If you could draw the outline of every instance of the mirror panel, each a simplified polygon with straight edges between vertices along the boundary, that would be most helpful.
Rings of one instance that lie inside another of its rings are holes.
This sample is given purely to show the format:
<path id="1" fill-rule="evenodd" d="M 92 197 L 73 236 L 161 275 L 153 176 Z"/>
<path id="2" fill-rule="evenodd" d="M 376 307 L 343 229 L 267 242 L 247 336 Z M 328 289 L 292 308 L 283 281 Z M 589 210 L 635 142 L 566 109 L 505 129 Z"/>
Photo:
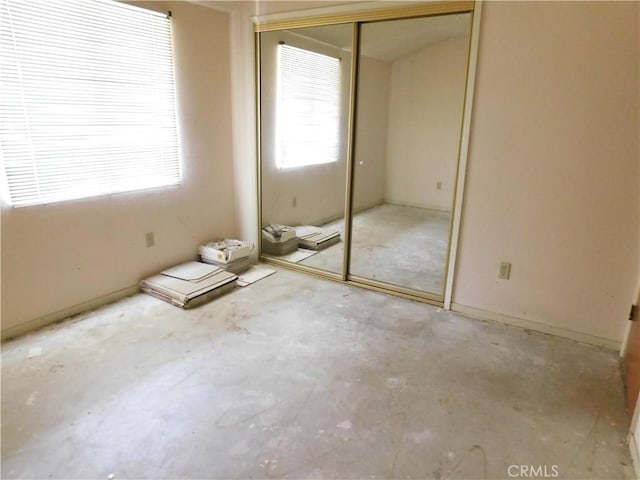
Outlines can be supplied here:
<path id="1" fill-rule="evenodd" d="M 443 295 L 449 246 L 449 239 L 459 152 L 471 27 L 471 14 L 466 13 L 361 24 L 354 154 L 353 214 L 350 274 L 439 296 Z"/>
<path id="2" fill-rule="evenodd" d="M 351 56 L 352 24 L 342 24 L 263 32 L 259 35 L 260 49 L 261 190 L 261 248 L 263 255 L 339 274 L 343 272 L 345 197 L 346 185 L 349 99 Z"/>

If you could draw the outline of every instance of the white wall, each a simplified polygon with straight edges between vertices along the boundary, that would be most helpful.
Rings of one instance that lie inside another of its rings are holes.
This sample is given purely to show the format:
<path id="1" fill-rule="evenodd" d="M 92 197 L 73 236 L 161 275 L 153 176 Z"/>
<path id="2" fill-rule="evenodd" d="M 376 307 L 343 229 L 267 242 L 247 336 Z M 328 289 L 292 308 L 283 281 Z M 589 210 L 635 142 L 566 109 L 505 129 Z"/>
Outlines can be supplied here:
<path id="1" fill-rule="evenodd" d="M 416 53 L 394 61 L 391 68 L 391 83 L 390 87 L 385 200 L 391 203 L 450 211 L 453 200 L 464 99 L 469 38 L 453 38 L 430 46 Z M 441 181 L 441 189 L 437 189 L 437 183 Z"/>
<path id="2" fill-rule="evenodd" d="M 621 341 L 638 274 L 639 190 L 638 7 L 638 2 L 487 2 L 484 6 L 459 255 L 453 297 L 455 303 L 614 340 Z M 497 280 L 498 266 L 502 259 L 513 263 L 510 281 Z"/>
<path id="3" fill-rule="evenodd" d="M 184 2 L 163 2 L 154 4 L 159 8 L 172 10 L 173 18 L 178 111 L 184 179 L 180 186 L 150 191 L 99 197 L 86 200 L 23 208 L 2 207 L 2 329 L 15 328 L 22 324 L 133 285 L 140 279 L 174 263 L 195 258 L 198 244 L 214 237 L 235 235 L 235 223 L 231 129 L 229 25 L 228 15 Z M 145 246 L 145 232 L 155 232 L 156 247 Z"/>

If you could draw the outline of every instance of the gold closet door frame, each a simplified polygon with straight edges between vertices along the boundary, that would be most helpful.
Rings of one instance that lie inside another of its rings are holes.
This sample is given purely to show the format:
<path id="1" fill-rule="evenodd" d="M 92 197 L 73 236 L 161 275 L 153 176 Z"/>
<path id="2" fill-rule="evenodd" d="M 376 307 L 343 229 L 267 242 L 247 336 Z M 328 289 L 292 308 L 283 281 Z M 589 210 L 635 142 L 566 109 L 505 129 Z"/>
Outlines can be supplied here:
<path id="1" fill-rule="evenodd" d="M 347 23 L 357 23 L 440 15 L 458 13 L 470 13 L 474 11 L 476 1 L 470 0 L 454 1 L 428 2 L 395 7 L 368 9 L 357 11 L 310 16 L 304 16 L 281 20 L 257 20 L 254 27 L 256 33 L 276 30 Z"/>
<path id="2" fill-rule="evenodd" d="M 477 50 L 477 22 L 475 16 L 476 4 L 474 0 L 419 3 L 421 4 L 310 16 L 295 17 L 290 19 L 256 21 L 254 26 L 255 38 L 255 58 L 257 145 L 258 241 L 258 257 L 261 261 L 312 275 L 358 286 L 367 289 L 386 293 L 439 306 L 446 306 L 450 303 L 452 272 L 455 262 L 455 252 L 457 245 L 460 215 L 459 215 L 463 186 L 460 181 L 466 168 L 466 159 L 459 155 L 457 169 L 452 210 L 454 214 L 451 219 L 443 292 L 439 294 L 417 290 L 353 275 L 349 272 L 351 249 L 352 208 L 354 180 L 354 145 L 355 139 L 358 67 L 358 61 L 360 42 L 360 25 L 364 23 L 461 13 L 472 13 L 472 24 L 465 91 L 465 100 L 459 148 L 459 152 L 465 151 L 469 140 L 463 137 L 470 118 L 470 85 L 474 84 L 475 64 L 477 51 L 473 51 L 474 41 Z M 347 140 L 347 168 L 346 177 L 344 246 L 342 272 L 338 274 L 313 267 L 288 262 L 272 257 L 265 257 L 262 252 L 261 243 L 262 215 L 261 96 L 260 71 L 260 33 L 295 28 L 340 24 L 351 23 L 353 28 Z M 472 57 L 474 63 L 471 71 Z M 452 244 L 455 237 L 456 245 Z"/>

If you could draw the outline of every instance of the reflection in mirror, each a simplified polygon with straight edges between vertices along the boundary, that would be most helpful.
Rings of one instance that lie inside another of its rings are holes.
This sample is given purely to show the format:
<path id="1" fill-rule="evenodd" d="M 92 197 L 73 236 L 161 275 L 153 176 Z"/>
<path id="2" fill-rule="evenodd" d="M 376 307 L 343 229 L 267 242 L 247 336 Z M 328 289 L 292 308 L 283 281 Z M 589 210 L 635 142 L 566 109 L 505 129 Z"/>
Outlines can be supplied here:
<path id="1" fill-rule="evenodd" d="M 470 13 L 390 21 L 362 24 L 360 32 L 359 78 L 357 87 L 352 238 L 350 273 L 357 276 L 439 295 L 443 293 L 463 112 L 471 21 Z"/>
<path id="2" fill-rule="evenodd" d="M 284 260 L 337 273 L 342 273 L 349 93 L 352 25 L 345 24 L 266 32 L 260 34 L 261 185 L 262 189 L 261 205 L 262 247 L 263 254 Z"/>

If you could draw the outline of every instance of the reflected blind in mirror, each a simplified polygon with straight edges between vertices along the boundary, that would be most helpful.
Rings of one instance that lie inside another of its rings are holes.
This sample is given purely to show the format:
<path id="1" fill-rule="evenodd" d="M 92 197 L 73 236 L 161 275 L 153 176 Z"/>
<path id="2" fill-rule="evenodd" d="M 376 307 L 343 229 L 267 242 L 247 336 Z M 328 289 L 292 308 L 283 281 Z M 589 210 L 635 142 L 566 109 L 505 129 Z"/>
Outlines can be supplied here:
<path id="1" fill-rule="evenodd" d="M 288 168 L 335 162 L 338 160 L 339 144 L 340 106 L 340 59 L 279 43 L 278 52 L 276 123 L 276 164 L 278 168 Z"/>

